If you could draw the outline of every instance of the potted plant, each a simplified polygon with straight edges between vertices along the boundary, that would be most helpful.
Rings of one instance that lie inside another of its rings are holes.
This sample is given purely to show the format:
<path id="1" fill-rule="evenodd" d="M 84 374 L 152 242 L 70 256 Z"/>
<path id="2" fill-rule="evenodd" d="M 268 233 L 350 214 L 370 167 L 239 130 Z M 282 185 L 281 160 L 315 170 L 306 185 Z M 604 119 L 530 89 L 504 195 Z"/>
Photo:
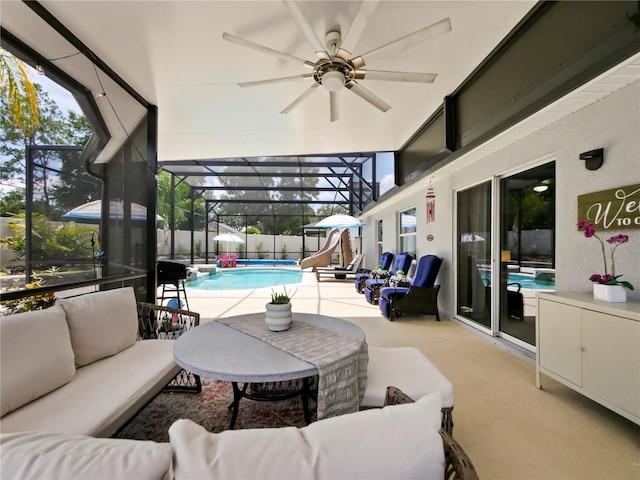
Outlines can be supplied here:
<path id="1" fill-rule="evenodd" d="M 593 274 L 589 279 L 593 284 L 593 291 L 594 299 L 609 302 L 626 302 L 626 289 L 633 290 L 633 286 L 629 281 L 618 280 L 623 275 L 616 275 L 614 254 L 618 247 L 623 244 L 628 242 L 629 236 L 621 234 L 612 236 L 606 240 L 602 240 L 596 233 L 594 224 L 582 219 L 578 223 L 578 229 L 584 232 L 585 238 L 594 238 L 598 240 L 600 244 L 603 257 L 604 267 L 604 274 Z M 607 255 L 607 249 L 605 242 L 610 245 L 610 251 L 609 256 L 611 269 L 608 268 Z"/>
<path id="2" fill-rule="evenodd" d="M 163 313 L 160 321 L 160 325 L 158 329 L 158 339 L 164 339 L 171 338 L 173 332 L 173 328 L 172 321 L 168 314 L 169 313 Z"/>
<path id="3" fill-rule="evenodd" d="M 286 287 L 283 287 L 283 293 L 277 293 L 272 290 L 271 301 L 266 304 L 265 321 L 269 330 L 272 331 L 284 331 L 289 328 L 292 320 L 291 305 L 290 301 L 296 291 L 292 293 L 287 292 Z"/>

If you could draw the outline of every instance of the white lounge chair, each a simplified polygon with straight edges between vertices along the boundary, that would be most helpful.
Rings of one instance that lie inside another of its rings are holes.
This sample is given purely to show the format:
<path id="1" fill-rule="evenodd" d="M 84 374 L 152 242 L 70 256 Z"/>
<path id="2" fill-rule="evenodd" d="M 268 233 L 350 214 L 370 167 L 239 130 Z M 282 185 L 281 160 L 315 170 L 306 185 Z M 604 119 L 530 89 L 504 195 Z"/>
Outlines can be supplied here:
<path id="1" fill-rule="evenodd" d="M 346 279 L 350 276 L 354 278 L 359 269 L 364 257 L 365 256 L 361 254 L 357 254 L 353 259 L 351 263 L 345 268 L 338 267 L 316 268 L 316 276 L 319 282 L 321 276 L 333 276 L 337 279 L 341 280 Z"/>

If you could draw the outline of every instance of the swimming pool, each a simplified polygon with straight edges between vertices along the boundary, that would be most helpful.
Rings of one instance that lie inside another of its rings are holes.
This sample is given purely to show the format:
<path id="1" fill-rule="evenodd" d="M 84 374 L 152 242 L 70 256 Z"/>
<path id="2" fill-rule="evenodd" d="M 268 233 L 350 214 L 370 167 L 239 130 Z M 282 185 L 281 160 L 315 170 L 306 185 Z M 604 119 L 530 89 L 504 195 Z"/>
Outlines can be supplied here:
<path id="1" fill-rule="evenodd" d="M 555 291 L 555 280 L 546 282 L 542 282 L 536 281 L 536 279 L 533 275 L 529 275 L 518 273 L 508 273 L 508 283 L 519 283 L 523 289 L 548 290 Z M 491 279 L 491 275 L 489 271 L 481 269 L 480 274 L 486 285 Z"/>
<path id="2" fill-rule="evenodd" d="M 246 268 L 218 269 L 216 274 L 199 276 L 197 280 L 186 283 L 189 288 L 205 290 L 223 290 L 250 289 L 292 284 L 300 283 L 302 278 L 302 269 L 280 268 L 262 268 L 258 267 Z"/>

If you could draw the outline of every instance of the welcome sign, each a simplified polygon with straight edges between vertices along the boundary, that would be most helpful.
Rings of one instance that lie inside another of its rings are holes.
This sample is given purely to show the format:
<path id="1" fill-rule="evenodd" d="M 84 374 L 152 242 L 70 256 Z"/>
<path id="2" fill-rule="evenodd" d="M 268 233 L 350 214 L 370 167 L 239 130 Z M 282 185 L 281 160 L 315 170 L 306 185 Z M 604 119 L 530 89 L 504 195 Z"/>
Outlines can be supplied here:
<path id="1" fill-rule="evenodd" d="M 594 224 L 598 230 L 640 229 L 640 184 L 627 186 L 578 196 L 578 220 L 585 219 Z"/>

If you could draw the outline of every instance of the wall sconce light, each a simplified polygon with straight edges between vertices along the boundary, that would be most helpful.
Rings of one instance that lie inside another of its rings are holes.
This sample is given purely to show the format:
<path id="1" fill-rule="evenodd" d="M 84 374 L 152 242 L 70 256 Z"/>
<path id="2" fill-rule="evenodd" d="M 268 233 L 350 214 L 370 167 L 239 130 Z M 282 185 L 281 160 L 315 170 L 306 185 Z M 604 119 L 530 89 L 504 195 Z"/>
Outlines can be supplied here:
<path id="1" fill-rule="evenodd" d="M 548 185 L 540 184 L 535 186 L 534 185 L 533 189 L 535 192 L 540 193 L 544 192 L 549 189 Z"/>
<path id="2" fill-rule="evenodd" d="M 582 153 L 579 156 L 580 160 L 585 160 L 585 165 L 588 170 L 597 170 L 602 166 L 604 158 L 604 150 L 605 149 L 602 148 Z"/>

